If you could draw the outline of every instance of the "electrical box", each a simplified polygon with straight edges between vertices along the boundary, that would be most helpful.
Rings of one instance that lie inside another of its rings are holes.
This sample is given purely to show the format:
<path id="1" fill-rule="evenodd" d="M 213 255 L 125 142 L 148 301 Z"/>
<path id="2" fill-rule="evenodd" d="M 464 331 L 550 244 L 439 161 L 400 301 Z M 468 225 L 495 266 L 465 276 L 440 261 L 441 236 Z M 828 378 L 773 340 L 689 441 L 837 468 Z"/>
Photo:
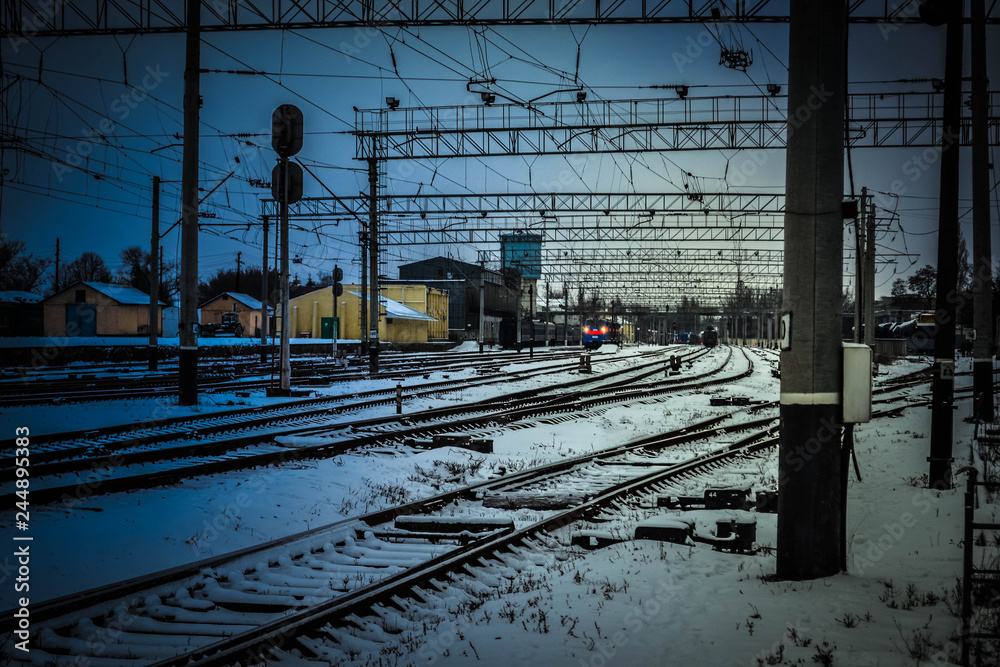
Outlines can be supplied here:
<path id="1" fill-rule="evenodd" d="M 843 343 L 843 393 L 842 398 L 843 424 L 871 422 L 872 406 L 872 386 L 873 350 L 865 344 Z"/>

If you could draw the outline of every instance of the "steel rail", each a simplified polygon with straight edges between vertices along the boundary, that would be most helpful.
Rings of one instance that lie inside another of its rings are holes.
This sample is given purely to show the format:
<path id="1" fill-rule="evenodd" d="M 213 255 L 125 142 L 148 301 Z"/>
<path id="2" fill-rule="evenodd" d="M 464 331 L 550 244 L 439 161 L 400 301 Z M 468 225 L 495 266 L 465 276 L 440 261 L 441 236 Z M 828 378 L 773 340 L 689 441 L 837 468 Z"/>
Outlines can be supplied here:
<path id="1" fill-rule="evenodd" d="M 44 504 L 59 501 L 70 507 L 94 495 L 125 491 L 171 484 L 194 475 L 203 475 L 250 467 L 265 466 L 312 458 L 329 458 L 361 446 L 383 442 L 388 438 L 397 440 L 464 428 L 471 428 L 516 421 L 525 417 L 573 410 L 573 405 L 563 401 L 549 401 L 533 408 L 514 409 L 502 406 L 507 396 L 457 406 L 430 410 L 399 417 L 392 416 L 354 422 L 355 427 L 368 427 L 392 422 L 409 423 L 451 417 L 477 409 L 495 408 L 496 412 L 440 423 L 412 426 L 399 430 L 358 436 L 332 443 L 239 456 L 234 455 L 217 460 L 134 475 L 85 480 L 69 484 L 31 489 L 34 503 Z M 241 436 L 214 443 L 201 443 L 191 447 L 200 456 L 209 456 L 271 441 L 276 437 L 293 435 L 304 436 L 349 427 L 345 424 L 333 426 L 309 426 L 262 434 Z M 123 461 L 149 462 L 152 453 L 145 452 L 132 455 L 114 455 L 91 460 L 99 467 L 91 469 L 96 473 L 121 465 Z M 538 389 L 513 394 L 514 400 L 530 398 L 537 395 Z M 14 492 L 0 495 L 0 501 L 14 502 Z M 546 388 L 551 391 L 558 386 L 578 386 L 579 380 Z M 169 450 L 157 450 L 164 453 L 164 458 L 176 458 L 176 450 L 171 457 Z M 384 399 L 387 404 L 395 399 Z"/>

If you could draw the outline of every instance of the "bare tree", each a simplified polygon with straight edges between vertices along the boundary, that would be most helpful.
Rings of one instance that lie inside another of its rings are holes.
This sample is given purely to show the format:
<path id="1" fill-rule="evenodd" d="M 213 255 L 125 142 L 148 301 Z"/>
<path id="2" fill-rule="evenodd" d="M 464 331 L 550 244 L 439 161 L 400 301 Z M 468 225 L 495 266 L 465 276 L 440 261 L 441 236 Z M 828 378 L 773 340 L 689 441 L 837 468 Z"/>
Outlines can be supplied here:
<path id="1" fill-rule="evenodd" d="M 45 272 L 50 262 L 46 259 L 36 257 L 32 254 L 27 252 L 23 241 L 0 238 L 0 290 L 14 290 L 30 292 L 34 292 L 42 287 Z"/>
<path id="2" fill-rule="evenodd" d="M 113 276 L 103 259 L 96 253 L 87 251 L 65 267 L 63 283 L 68 285 L 78 281 L 85 281 L 105 283 L 113 282 Z"/>
<path id="3" fill-rule="evenodd" d="M 151 278 L 151 255 L 140 246 L 131 246 L 122 250 L 120 255 L 122 264 L 119 274 L 119 282 L 129 285 L 145 293 L 149 293 Z M 179 291 L 179 277 L 176 262 L 164 262 L 160 268 L 158 299 L 168 305 L 172 305 L 174 298 Z"/>
<path id="4" fill-rule="evenodd" d="M 959 291 L 966 292 L 972 290 L 973 276 L 973 269 L 966 241 L 959 226 L 958 242 L 957 273 L 957 287 Z"/>

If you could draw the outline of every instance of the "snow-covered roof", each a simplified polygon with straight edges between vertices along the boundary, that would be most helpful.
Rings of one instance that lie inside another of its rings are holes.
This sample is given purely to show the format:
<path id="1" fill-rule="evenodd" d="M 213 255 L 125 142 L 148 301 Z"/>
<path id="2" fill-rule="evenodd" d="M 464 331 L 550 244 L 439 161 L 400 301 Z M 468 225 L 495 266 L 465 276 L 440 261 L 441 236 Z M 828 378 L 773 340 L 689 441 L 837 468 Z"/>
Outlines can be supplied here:
<path id="1" fill-rule="evenodd" d="M 81 281 L 81 283 L 110 298 L 124 305 L 149 305 L 149 295 L 133 287 L 120 285 L 87 281 Z M 156 301 L 160 305 L 166 305 L 161 302 Z"/>
<path id="2" fill-rule="evenodd" d="M 227 296 L 236 301 L 253 310 L 260 310 L 262 306 L 261 301 L 243 293 L 224 292 L 216 296 L 201 304 L 202 307 L 216 300 L 223 296 Z M 270 307 L 267 307 L 269 311 L 274 310 Z"/>
<path id="3" fill-rule="evenodd" d="M 40 295 L 24 291 L 14 290 L 10 290 L 6 291 L 0 291 L 0 302 L 9 303 L 39 303 L 45 298 Z"/>
<path id="4" fill-rule="evenodd" d="M 384 305 L 386 309 L 386 317 L 390 318 L 421 321 L 435 322 L 437 319 L 419 311 L 392 300 L 388 299 L 383 296 L 379 297 L 380 304 Z M 360 298 L 361 294 L 357 292 L 347 292 Z"/>

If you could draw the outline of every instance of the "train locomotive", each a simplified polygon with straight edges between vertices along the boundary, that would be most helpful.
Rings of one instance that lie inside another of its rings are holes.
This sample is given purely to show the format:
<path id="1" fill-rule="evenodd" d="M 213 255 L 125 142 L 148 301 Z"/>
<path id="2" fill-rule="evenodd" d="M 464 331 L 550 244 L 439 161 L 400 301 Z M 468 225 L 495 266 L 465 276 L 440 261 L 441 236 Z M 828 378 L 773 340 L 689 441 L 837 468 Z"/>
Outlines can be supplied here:
<path id="1" fill-rule="evenodd" d="M 718 337 L 718 333 L 713 327 L 709 326 L 701 334 L 701 341 L 704 346 L 710 348 L 717 346 L 719 342 Z"/>
<path id="2" fill-rule="evenodd" d="M 582 328 L 583 338 L 583 348 L 591 350 L 597 350 L 607 339 L 609 330 L 608 321 L 601 319 L 586 319 Z"/>

